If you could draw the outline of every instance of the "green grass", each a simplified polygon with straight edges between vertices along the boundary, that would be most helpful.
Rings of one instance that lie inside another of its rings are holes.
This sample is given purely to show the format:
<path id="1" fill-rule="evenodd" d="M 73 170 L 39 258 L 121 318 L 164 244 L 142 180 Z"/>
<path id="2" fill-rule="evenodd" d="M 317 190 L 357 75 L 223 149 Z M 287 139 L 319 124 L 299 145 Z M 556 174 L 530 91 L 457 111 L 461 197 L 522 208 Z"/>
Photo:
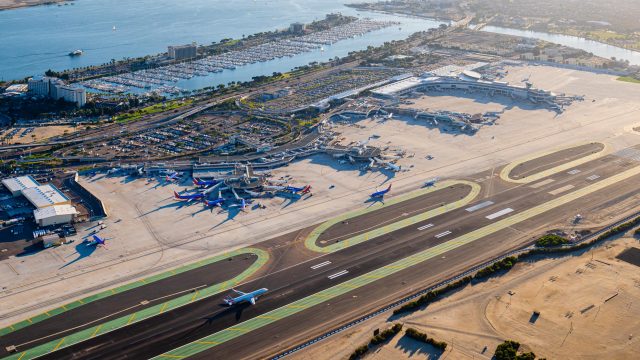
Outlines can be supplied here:
<path id="1" fill-rule="evenodd" d="M 637 79 L 633 77 L 629 76 L 621 76 L 623 77 L 618 77 L 617 80 L 620 81 L 632 83 L 636 83 L 640 84 L 640 79 Z"/>
<path id="2" fill-rule="evenodd" d="M 192 104 L 192 100 L 173 100 L 148 106 L 144 108 L 136 110 L 131 113 L 125 113 L 114 117 L 114 121 L 120 123 L 126 123 L 139 120 L 144 116 L 173 110 L 181 108 L 188 105 Z"/>

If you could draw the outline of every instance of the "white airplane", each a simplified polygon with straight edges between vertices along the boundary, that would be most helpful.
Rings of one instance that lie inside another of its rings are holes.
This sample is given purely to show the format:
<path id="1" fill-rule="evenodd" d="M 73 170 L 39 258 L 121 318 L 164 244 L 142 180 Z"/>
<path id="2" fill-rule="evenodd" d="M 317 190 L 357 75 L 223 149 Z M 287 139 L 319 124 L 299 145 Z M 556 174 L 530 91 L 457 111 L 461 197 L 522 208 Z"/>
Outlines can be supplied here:
<path id="1" fill-rule="evenodd" d="M 387 162 L 387 169 L 392 171 L 397 172 L 401 171 L 401 166 L 399 166 L 389 162 L 388 164 Z"/>
<path id="2" fill-rule="evenodd" d="M 259 296 L 261 296 L 267 292 L 268 292 L 268 288 L 263 288 L 247 293 L 246 293 L 233 289 L 232 290 L 240 296 L 234 297 L 228 296 L 224 298 L 224 301 L 228 306 L 232 306 L 236 304 L 244 302 L 248 302 L 255 306 L 257 300 Z"/>
<path id="3" fill-rule="evenodd" d="M 285 188 L 285 186 L 281 186 L 267 185 L 263 185 L 263 189 L 268 190 L 275 190 L 273 191 L 284 190 Z"/>
<path id="4" fill-rule="evenodd" d="M 248 191 L 250 190 L 244 190 L 245 194 L 246 193 L 252 197 L 261 197 L 262 195 L 262 193 L 258 192 Z"/>

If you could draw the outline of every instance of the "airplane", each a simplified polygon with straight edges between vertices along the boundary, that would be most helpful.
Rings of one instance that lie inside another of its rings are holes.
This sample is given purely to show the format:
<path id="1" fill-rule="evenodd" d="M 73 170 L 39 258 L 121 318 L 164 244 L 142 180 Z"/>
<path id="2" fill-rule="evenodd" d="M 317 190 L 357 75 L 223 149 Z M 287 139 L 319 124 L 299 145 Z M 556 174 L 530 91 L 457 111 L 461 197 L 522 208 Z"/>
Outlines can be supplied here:
<path id="1" fill-rule="evenodd" d="M 386 190 L 377 191 L 370 195 L 370 197 L 375 199 L 379 199 L 383 198 L 385 194 L 387 194 L 391 189 L 391 183 Z"/>
<path id="2" fill-rule="evenodd" d="M 306 185 L 299 194 L 304 195 L 310 193 L 312 188 L 311 185 Z"/>
<path id="3" fill-rule="evenodd" d="M 229 306 L 232 306 L 239 303 L 244 302 L 248 302 L 255 306 L 257 300 L 259 296 L 261 296 L 267 292 L 268 292 L 268 288 L 263 288 L 247 293 L 246 293 L 233 289 L 232 290 L 240 296 L 234 297 L 228 296 L 224 298 L 224 302 Z"/>
<path id="4" fill-rule="evenodd" d="M 195 201 L 200 200 L 205 198 L 205 194 L 199 193 L 197 194 L 181 195 L 174 191 L 174 198 L 175 200 L 191 202 L 191 201 Z"/>
<path id="5" fill-rule="evenodd" d="M 98 236 L 94 234 L 92 237 L 92 240 L 86 240 L 86 245 L 89 246 L 94 246 L 99 247 L 101 246 L 107 248 L 106 243 L 106 242 L 108 239 L 101 238 Z"/>
<path id="6" fill-rule="evenodd" d="M 202 180 L 199 178 L 194 178 L 193 180 L 193 184 L 197 186 L 204 187 L 208 187 L 213 186 L 221 182 L 221 180 L 214 180 L 216 179 L 208 180 Z"/>
<path id="7" fill-rule="evenodd" d="M 267 185 L 263 185 L 263 189 L 268 190 L 284 190 L 285 188 L 285 186 L 279 186 Z"/>
<path id="8" fill-rule="evenodd" d="M 309 192 L 311 188 L 311 186 L 309 185 L 302 187 L 286 186 L 283 190 L 295 193 L 299 193 L 304 192 L 305 194 Z"/>
<path id="9" fill-rule="evenodd" d="M 167 182 L 171 182 L 177 180 L 181 175 L 182 174 L 178 172 L 174 172 L 170 174 L 167 174 L 165 178 L 165 179 Z"/>
<path id="10" fill-rule="evenodd" d="M 258 192 L 256 192 L 248 190 L 244 190 L 245 194 L 246 193 L 252 197 L 259 197 L 263 196 L 262 193 Z"/>
<path id="11" fill-rule="evenodd" d="M 215 199 L 211 201 L 210 201 L 206 199 L 203 200 L 205 205 L 205 206 L 209 207 L 222 206 L 222 203 L 223 205 L 225 199 L 221 196 L 221 192 L 219 192 L 218 196 L 219 197 Z"/>
<path id="12" fill-rule="evenodd" d="M 424 183 L 424 187 L 435 187 L 437 182 L 440 179 L 436 177 L 428 180 Z"/>
<path id="13" fill-rule="evenodd" d="M 401 171 L 401 166 L 398 166 L 394 164 L 389 162 L 388 164 L 387 162 L 387 169 L 392 171 L 397 172 Z"/>
<path id="14" fill-rule="evenodd" d="M 238 204 L 233 204 L 229 206 L 232 207 L 236 207 L 240 209 L 241 211 L 245 212 L 246 206 L 247 204 L 245 199 L 243 198 L 239 198 L 240 203 Z"/>
<path id="15" fill-rule="evenodd" d="M 203 191 L 202 192 L 203 195 L 207 195 L 212 192 L 219 188 L 220 191 L 224 189 L 220 188 L 223 184 L 222 180 L 221 182 L 218 183 L 214 185 L 209 187 Z"/>

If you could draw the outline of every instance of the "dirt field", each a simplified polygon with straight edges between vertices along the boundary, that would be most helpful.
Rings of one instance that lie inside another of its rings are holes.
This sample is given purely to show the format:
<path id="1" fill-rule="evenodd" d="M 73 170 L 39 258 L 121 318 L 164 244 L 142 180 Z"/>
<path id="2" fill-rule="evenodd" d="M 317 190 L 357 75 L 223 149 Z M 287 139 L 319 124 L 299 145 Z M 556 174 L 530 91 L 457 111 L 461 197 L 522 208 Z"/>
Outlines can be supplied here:
<path id="1" fill-rule="evenodd" d="M 638 267 L 615 258 L 625 249 L 640 246 L 638 239 L 624 238 L 606 244 L 581 255 L 518 264 L 510 273 L 464 289 L 423 310 L 396 320 L 404 323 L 406 327 L 414 327 L 450 345 L 443 359 L 490 359 L 496 346 L 507 338 L 520 342 L 522 351 L 532 351 L 539 357 L 550 359 L 633 359 L 640 350 L 638 338 L 640 323 L 632 321 L 640 310 L 640 281 Z M 291 359 L 327 359 L 346 358 L 355 347 L 368 341 L 374 329 L 390 327 L 384 316 L 301 352 Z M 440 354 L 434 349 L 400 335 L 365 359 L 436 358 Z M 533 311 L 539 311 L 540 315 L 534 322 Z"/>
<path id="2" fill-rule="evenodd" d="M 76 128 L 69 126 L 46 126 L 42 127 L 35 127 L 34 131 L 22 137 L 19 136 L 25 131 L 21 128 L 19 132 L 10 139 L 8 139 L 7 144 L 13 144 L 19 143 L 26 144 L 44 140 L 52 137 L 62 135 L 66 133 L 70 134 L 76 131 Z M 4 133 L 9 133 L 12 129 L 5 130 Z"/>

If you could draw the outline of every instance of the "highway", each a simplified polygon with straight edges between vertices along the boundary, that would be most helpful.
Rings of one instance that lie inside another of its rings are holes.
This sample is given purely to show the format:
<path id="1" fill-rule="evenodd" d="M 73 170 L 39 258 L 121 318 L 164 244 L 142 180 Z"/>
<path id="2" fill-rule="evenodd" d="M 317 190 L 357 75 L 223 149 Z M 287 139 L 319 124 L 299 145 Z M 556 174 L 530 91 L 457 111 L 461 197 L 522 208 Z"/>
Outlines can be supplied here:
<path id="1" fill-rule="evenodd" d="M 172 350 L 193 342 L 200 342 L 201 348 L 211 348 L 197 354 L 196 358 L 218 358 L 233 359 L 266 357 L 310 336 L 321 334 L 324 328 L 346 321 L 502 253 L 528 244 L 538 235 L 554 226 L 564 228 L 578 211 L 586 217 L 612 199 L 627 199 L 640 194 L 636 185 L 640 177 L 640 162 L 611 155 L 581 165 L 578 169 L 557 173 L 530 184 L 508 183 L 492 172 L 477 174 L 464 180 L 482 185 L 478 196 L 466 206 L 448 209 L 446 205 L 465 197 L 471 189 L 466 185 L 442 186 L 423 195 L 338 222 L 327 228 L 311 248 L 304 240 L 316 226 L 259 244 L 272 258 L 256 278 L 238 287 L 247 292 L 264 286 L 270 290 L 255 306 L 244 305 L 231 308 L 222 305 L 222 299 L 228 292 L 205 298 L 105 334 L 99 334 L 77 344 L 65 344 L 63 334 L 54 351 L 43 357 L 54 359 L 78 358 L 85 359 L 121 359 L 125 348 L 127 358 L 148 358 L 167 353 L 166 358 L 181 358 Z M 46 328 L 36 325 L 1 337 L 2 345 L 20 344 L 40 338 L 43 333 L 72 328 L 77 322 L 63 317 L 51 319 Z M 293 310 L 285 317 L 272 315 L 320 293 L 329 294 L 316 305 Z M 330 293 L 343 283 L 355 282 L 381 269 L 388 271 L 384 275 L 342 291 Z M 362 235 L 363 229 L 374 229 L 376 236 L 347 246 L 349 239 Z M 79 307 L 69 319 L 86 319 L 91 317 L 89 308 Z M 435 214 L 416 222 L 405 222 L 402 228 L 393 225 L 423 213 Z M 19 348 L 15 358 L 31 346 L 49 343 L 47 338 Z M 257 319 L 267 319 L 264 326 L 246 327 Z M 337 251 L 316 251 L 336 244 L 344 245 Z M 179 277 L 166 279 L 180 283 Z M 214 336 L 215 341 L 201 341 Z M 230 331 L 235 332 L 220 341 Z M 116 301 L 109 308 L 119 306 Z"/>

